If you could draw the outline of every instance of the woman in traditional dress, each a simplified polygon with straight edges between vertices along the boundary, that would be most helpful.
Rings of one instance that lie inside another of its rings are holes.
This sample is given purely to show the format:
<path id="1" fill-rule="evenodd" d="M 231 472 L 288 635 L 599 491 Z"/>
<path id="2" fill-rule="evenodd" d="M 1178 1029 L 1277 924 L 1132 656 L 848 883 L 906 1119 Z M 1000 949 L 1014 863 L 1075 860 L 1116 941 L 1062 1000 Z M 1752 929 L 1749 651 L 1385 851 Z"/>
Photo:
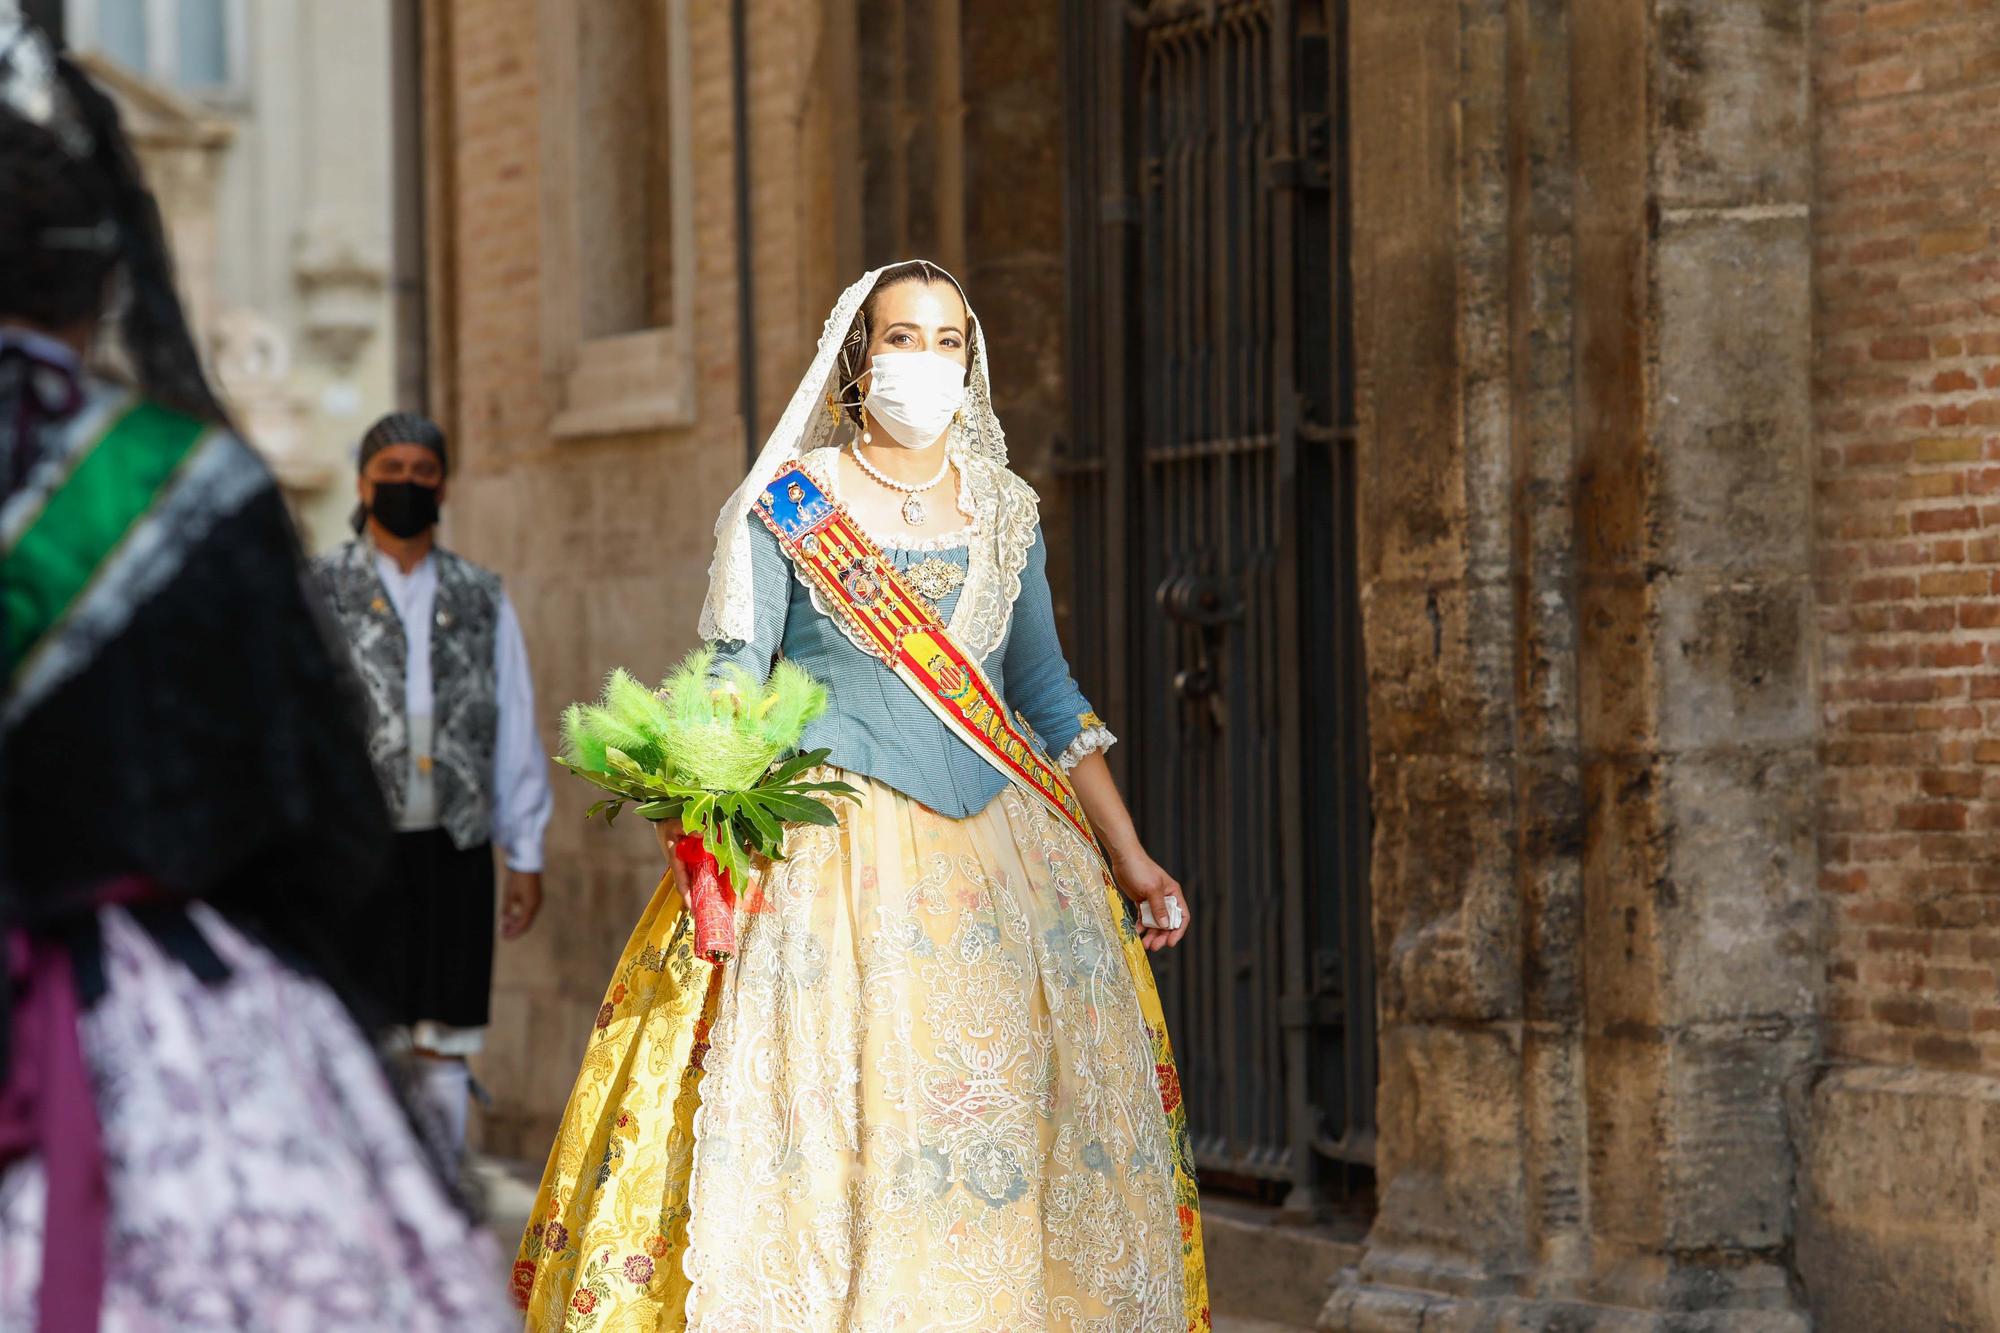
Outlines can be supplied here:
<path id="1" fill-rule="evenodd" d="M 1145 951 L 1178 944 L 1190 924 L 1184 892 L 1144 851 L 1101 754 L 1114 740 L 1073 682 L 1057 641 L 1035 493 L 1008 469 L 980 329 L 955 279 L 916 261 L 863 275 L 829 316 L 816 358 L 750 476 L 722 512 L 701 635 L 760 678 L 781 653 L 826 684 L 831 706 L 804 738 L 862 796 L 839 804 L 836 828 L 791 827 L 784 854 L 740 894 L 737 956 L 719 967 L 695 960 L 678 889 L 665 880 L 633 936 L 607 994 L 514 1268 L 530 1330 L 1179 1330 L 1208 1324 L 1199 1221 L 1178 1084 Z"/>
<path id="2" fill-rule="evenodd" d="M 363 1034 L 307 961 L 352 893 L 378 874 L 389 834 L 351 699 L 308 599 L 289 515 L 266 469 L 224 424 L 181 316 L 157 215 L 107 99 L 0 0 L 0 636 L 5 645 L 0 918 L 0 1328 L 48 1333 L 241 1330 L 466 1330 L 510 1326 L 500 1256 L 453 1199 Z M 117 344 L 136 392 L 85 372 L 93 340 Z M 124 309 L 115 329 L 99 327 L 114 290 Z"/>

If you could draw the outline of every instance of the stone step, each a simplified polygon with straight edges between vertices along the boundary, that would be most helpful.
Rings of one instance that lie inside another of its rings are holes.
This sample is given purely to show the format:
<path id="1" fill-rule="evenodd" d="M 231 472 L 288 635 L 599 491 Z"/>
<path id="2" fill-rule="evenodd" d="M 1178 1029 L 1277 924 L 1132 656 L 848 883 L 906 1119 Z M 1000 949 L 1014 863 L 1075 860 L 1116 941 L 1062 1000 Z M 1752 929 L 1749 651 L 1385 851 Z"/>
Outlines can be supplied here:
<path id="1" fill-rule="evenodd" d="M 1363 1228 L 1358 1224 L 1306 1225 L 1285 1221 L 1276 1208 L 1217 1198 L 1203 1198 L 1203 1231 L 1209 1277 L 1211 1307 L 1217 1327 L 1253 1333 L 1312 1329 L 1340 1271 L 1359 1262 Z"/>

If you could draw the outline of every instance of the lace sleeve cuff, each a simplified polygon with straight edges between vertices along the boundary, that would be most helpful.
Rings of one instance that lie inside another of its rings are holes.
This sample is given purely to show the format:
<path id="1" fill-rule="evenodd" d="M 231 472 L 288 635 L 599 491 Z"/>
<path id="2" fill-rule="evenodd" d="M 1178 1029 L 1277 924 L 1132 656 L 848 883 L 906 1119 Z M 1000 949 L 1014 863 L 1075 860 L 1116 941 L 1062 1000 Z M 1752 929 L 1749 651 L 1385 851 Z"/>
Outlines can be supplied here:
<path id="1" fill-rule="evenodd" d="M 1085 756 L 1107 750 L 1118 741 L 1114 734 L 1105 726 L 1099 724 L 1087 727 L 1074 739 L 1057 759 L 1058 764 L 1066 772 L 1070 772 Z"/>

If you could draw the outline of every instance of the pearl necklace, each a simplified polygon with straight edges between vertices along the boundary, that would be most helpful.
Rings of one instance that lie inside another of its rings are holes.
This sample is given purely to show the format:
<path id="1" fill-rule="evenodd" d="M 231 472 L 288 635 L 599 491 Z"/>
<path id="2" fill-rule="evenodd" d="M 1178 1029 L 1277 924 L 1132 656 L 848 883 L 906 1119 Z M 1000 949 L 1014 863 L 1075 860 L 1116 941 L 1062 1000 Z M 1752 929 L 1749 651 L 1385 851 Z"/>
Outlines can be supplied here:
<path id="1" fill-rule="evenodd" d="M 938 485 L 949 475 L 953 462 L 948 451 L 938 472 L 928 481 L 916 484 L 902 483 L 886 475 L 867 460 L 860 451 L 859 440 L 850 441 L 850 454 L 867 476 L 884 487 L 907 496 L 901 507 L 901 515 L 907 526 L 920 527 L 928 521 L 928 510 L 920 495 Z"/>

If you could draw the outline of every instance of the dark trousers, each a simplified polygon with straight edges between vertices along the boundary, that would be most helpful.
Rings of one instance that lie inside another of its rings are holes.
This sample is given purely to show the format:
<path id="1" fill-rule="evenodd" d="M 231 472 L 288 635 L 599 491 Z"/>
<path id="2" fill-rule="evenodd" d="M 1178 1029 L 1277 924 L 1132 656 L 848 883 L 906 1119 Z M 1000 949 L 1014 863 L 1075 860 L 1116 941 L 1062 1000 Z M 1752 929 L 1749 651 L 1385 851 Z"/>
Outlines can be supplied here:
<path id="1" fill-rule="evenodd" d="M 442 830 L 398 833 L 385 882 L 347 918 L 343 951 L 349 975 L 371 1017 L 382 1023 L 409 1024 L 427 1020 L 455 1027 L 481 1027 L 488 1023 L 495 917 L 495 877 L 492 848 L 488 842 L 460 851 Z"/>

